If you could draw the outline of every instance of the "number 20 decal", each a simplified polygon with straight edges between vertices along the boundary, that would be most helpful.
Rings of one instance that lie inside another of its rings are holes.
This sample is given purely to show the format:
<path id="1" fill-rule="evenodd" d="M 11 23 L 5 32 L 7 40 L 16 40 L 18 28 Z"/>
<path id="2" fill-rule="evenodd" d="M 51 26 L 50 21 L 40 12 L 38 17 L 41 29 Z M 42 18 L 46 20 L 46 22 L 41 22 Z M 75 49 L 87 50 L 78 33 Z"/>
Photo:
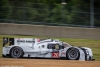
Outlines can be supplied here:
<path id="1" fill-rule="evenodd" d="M 53 52 L 52 54 L 52 58 L 59 58 L 59 52 Z"/>

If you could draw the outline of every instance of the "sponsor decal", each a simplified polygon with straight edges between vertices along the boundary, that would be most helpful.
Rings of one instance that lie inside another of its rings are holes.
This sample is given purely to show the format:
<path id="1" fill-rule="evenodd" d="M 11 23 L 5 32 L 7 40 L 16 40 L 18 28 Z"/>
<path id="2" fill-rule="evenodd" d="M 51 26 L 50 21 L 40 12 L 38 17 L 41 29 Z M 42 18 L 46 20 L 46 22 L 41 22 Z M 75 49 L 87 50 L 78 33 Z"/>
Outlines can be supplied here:
<path id="1" fill-rule="evenodd" d="M 37 39 L 37 42 L 40 42 L 40 39 Z"/>
<path id="2" fill-rule="evenodd" d="M 59 58 L 59 52 L 52 52 L 52 58 Z"/>
<path id="3" fill-rule="evenodd" d="M 36 41 L 28 40 L 22 40 L 18 39 L 17 42 L 24 43 L 34 43 Z"/>
<path id="4" fill-rule="evenodd" d="M 64 52 L 60 53 L 63 55 L 66 55 L 66 53 Z"/>
<path id="5" fill-rule="evenodd" d="M 17 41 L 17 44 L 20 45 L 20 42 L 19 43 L 18 41 L 20 41 L 20 39 L 19 37 Z"/>

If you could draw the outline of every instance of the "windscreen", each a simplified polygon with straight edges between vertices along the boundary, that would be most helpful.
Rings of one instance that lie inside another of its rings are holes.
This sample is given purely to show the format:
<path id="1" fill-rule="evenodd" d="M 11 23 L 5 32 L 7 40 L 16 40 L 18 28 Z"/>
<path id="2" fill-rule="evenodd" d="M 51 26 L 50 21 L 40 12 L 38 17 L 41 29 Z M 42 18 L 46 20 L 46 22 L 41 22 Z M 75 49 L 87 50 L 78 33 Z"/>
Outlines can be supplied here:
<path id="1" fill-rule="evenodd" d="M 73 47 L 71 45 L 65 42 L 64 42 L 61 44 L 65 47 Z"/>

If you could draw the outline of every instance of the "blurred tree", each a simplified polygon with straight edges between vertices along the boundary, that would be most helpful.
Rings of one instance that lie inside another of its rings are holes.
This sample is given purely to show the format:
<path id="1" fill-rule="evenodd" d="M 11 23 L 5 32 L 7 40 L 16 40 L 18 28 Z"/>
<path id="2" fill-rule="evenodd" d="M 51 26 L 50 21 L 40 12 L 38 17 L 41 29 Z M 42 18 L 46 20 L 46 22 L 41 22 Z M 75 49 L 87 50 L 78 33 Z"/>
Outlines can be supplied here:
<path id="1" fill-rule="evenodd" d="M 94 23 L 95 21 L 94 25 L 100 27 L 100 0 L 94 0 Z"/>
<path id="2" fill-rule="evenodd" d="M 56 8 L 51 9 L 49 12 L 49 14 L 47 18 L 46 17 L 46 22 L 52 23 L 61 24 L 62 22 L 62 5 L 60 4 L 55 4 Z"/>
<path id="3" fill-rule="evenodd" d="M 85 0 L 71 0 L 72 7 L 71 5 L 70 9 L 71 7 L 71 15 L 70 13 L 71 17 L 71 21 L 70 19 L 71 24 L 78 25 L 83 25 L 88 26 L 90 24 L 90 20 L 88 19 L 90 19 L 89 12 L 90 11 L 89 6 L 89 2 Z"/>
<path id="4" fill-rule="evenodd" d="M 63 10 L 63 5 L 60 3 L 64 0 L 10 0 L 8 1 L 12 1 L 14 2 L 10 4 L 13 6 L 13 10 L 12 15 L 15 15 L 11 17 L 16 20 L 31 21 L 33 22 L 31 23 L 38 22 L 49 23 L 53 23 L 62 24 L 60 23 L 69 24 L 80 25 L 89 26 L 90 24 L 90 0 L 65 0 L 66 4 L 67 3 L 64 8 Z M 95 18 L 95 25 L 100 26 L 100 18 L 99 20 L 100 16 L 100 9 L 98 9 L 100 6 L 99 1 L 100 3 L 100 0 L 94 0 L 94 7 L 97 9 L 94 9 L 95 15 L 94 14 Z M 18 4 L 21 3 L 23 4 Z"/>
<path id="5" fill-rule="evenodd" d="M 9 13 L 9 5 L 8 0 L 0 0 L 0 19 L 4 19 L 8 17 Z"/>

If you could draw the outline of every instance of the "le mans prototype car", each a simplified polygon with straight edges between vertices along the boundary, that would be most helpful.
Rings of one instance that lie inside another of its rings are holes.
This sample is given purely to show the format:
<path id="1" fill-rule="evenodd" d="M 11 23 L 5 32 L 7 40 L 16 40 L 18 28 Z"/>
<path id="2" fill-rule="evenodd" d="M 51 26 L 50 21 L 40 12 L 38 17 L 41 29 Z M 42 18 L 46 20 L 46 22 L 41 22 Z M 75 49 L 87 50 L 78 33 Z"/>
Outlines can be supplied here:
<path id="1" fill-rule="evenodd" d="M 67 60 L 86 60 L 91 61 L 96 59 L 93 58 L 93 54 L 91 49 L 87 47 L 76 47 L 69 44 L 65 42 L 63 42 L 58 39 L 53 39 L 47 38 L 47 39 L 31 38 L 10 38 L 4 37 L 3 40 L 3 47 L 2 56 L 5 57 L 20 58 L 25 57 L 29 57 L 38 58 L 36 57 L 41 58 L 63 58 Z"/>

